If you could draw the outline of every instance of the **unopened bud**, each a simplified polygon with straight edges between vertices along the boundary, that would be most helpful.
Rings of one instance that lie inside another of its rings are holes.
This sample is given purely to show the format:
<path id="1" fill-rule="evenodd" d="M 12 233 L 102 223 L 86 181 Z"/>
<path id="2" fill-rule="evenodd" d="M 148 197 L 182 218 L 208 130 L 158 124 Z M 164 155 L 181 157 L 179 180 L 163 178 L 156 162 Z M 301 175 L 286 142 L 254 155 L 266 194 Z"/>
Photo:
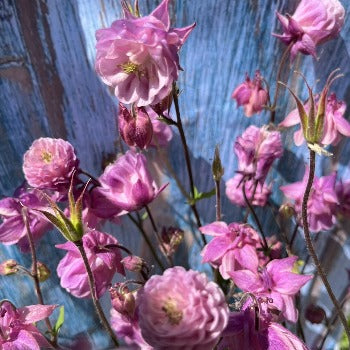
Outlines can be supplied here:
<path id="1" fill-rule="evenodd" d="M 171 107 L 172 102 L 173 100 L 173 96 L 171 92 L 169 95 L 165 97 L 162 101 L 155 105 L 151 106 L 154 111 L 159 115 L 161 115 L 165 113 L 168 113 Z"/>
<path id="2" fill-rule="evenodd" d="M 37 275 L 40 282 L 44 282 L 45 281 L 50 277 L 51 273 L 48 267 L 44 264 L 40 262 L 37 262 Z"/>
<path id="3" fill-rule="evenodd" d="M 164 227 L 162 231 L 161 236 L 162 243 L 160 247 L 164 254 L 168 256 L 169 256 L 173 255 L 182 241 L 184 236 L 184 232 L 180 229 L 178 228 L 170 227 L 166 228 Z"/>
<path id="4" fill-rule="evenodd" d="M 215 148 L 214 159 L 212 165 L 212 170 L 214 181 L 220 181 L 222 177 L 224 174 L 224 169 L 221 162 L 219 148 L 217 145 Z"/>
<path id="5" fill-rule="evenodd" d="M 18 262 L 12 259 L 8 259 L 10 260 L 6 260 L 1 263 L 0 264 L 0 275 L 1 275 L 5 276 L 14 274 L 18 272 Z"/>
<path id="6" fill-rule="evenodd" d="M 293 206 L 289 203 L 288 203 L 281 205 L 281 206 L 279 210 L 280 215 L 285 219 L 289 219 L 293 217 L 295 214 L 295 210 Z"/>
<path id="7" fill-rule="evenodd" d="M 131 255 L 133 256 L 128 256 L 122 259 L 121 262 L 126 270 L 128 270 L 134 272 L 140 272 L 143 268 L 145 264 L 145 261 L 141 258 L 137 256 Z"/>
<path id="8" fill-rule="evenodd" d="M 135 310 L 135 298 L 132 292 L 130 292 L 128 288 L 124 285 L 121 283 L 117 283 L 112 287 L 110 288 L 111 300 L 112 305 L 115 310 L 121 314 L 126 316 L 133 317 Z"/>
<path id="9" fill-rule="evenodd" d="M 307 308 L 305 312 L 305 318 L 309 321 L 314 324 L 318 324 L 322 323 L 325 318 L 326 318 L 326 314 L 323 308 L 319 306 L 311 304 L 307 307 Z"/>

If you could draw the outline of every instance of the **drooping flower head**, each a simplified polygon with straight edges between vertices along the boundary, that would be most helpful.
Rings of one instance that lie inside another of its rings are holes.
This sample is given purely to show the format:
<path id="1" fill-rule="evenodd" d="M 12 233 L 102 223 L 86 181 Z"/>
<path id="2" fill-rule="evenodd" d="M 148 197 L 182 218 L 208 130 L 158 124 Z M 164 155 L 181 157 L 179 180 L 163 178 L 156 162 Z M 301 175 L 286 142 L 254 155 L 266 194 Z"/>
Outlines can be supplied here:
<path id="1" fill-rule="evenodd" d="M 172 88 L 172 83 L 177 80 L 180 67 L 178 52 L 195 25 L 182 28 L 170 28 L 170 20 L 168 10 L 169 0 L 164 0 L 149 16 L 138 18 L 126 10 L 125 12 L 126 18 L 113 22 L 110 28 L 101 29 L 96 32 L 97 42 L 96 46 L 97 52 L 95 66 L 96 71 L 102 78 L 103 82 L 114 88 L 115 94 L 122 103 L 130 104 L 135 103 L 138 107 L 157 104 L 169 95 Z"/>
<path id="2" fill-rule="evenodd" d="M 57 305 L 31 305 L 16 309 L 13 304 L 7 301 L 3 301 L 0 305 L 0 348 L 6 350 L 18 350 L 23 349 L 39 350 L 42 348 L 52 348 L 52 346 L 33 324 L 51 315 L 56 306 Z"/>
<path id="3" fill-rule="evenodd" d="M 208 350 L 213 349 L 227 323 L 228 317 L 228 309 L 223 292 L 214 282 L 209 282 L 204 274 L 191 270 L 187 271 L 182 267 L 177 266 L 166 270 L 162 276 L 152 276 L 146 283 L 143 289 L 139 291 L 137 300 L 139 315 L 139 324 L 142 335 L 148 344 L 158 349 L 177 349 L 186 348 Z"/>
<path id="4" fill-rule="evenodd" d="M 346 106 L 345 102 L 337 99 L 335 93 L 332 93 L 327 99 L 325 114 L 323 134 L 320 143 L 324 145 L 337 145 L 341 139 L 342 135 L 350 138 L 350 124 L 344 117 Z M 278 126 L 288 127 L 300 124 L 300 119 L 298 109 L 293 109 L 288 115 Z M 304 138 L 302 129 L 300 129 L 294 133 L 294 141 L 297 146 L 299 146 L 304 143 L 305 139 Z M 310 103 L 308 100 L 304 105 L 305 111 L 308 113 L 310 109 Z M 318 109 L 319 96 L 317 96 L 315 102 Z"/>
<path id="5" fill-rule="evenodd" d="M 250 117 L 254 114 L 259 113 L 263 110 L 264 106 L 266 106 L 268 102 L 268 94 L 267 90 L 263 86 L 263 79 L 261 75 L 258 69 L 255 74 L 255 77 L 252 81 L 247 74 L 246 76 L 246 80 L 242 83 L 234 90 L 231 97 L 237 101 L 238 106 L 244 106 L 244 112 L 245 116 Z"/>
<path id="6" fill-rule="evenodd" d="M 336 173 L 318 178 L 315 176 L 308 203 L 308 222 L 310 227 L 310 231 L 317 232 L 324 230 L 328 230 L 332 228 L 336 221 L 336 211 L 338 202 L 338 198 L 335 189 L 336 177 Z M 302 202 L 308 178 L 309 169 L 307 167 L 302 181 L 283 186 L 280 188 L 286 197 L 294 200 L 294 207 L 300 221 L 301 221 L 301 214 Z"/>
<path id="7" fill-rule="evenodd" d="M 288 15 L 283 15 L 277 12 L 276 15 L 282 26 L 283 32 L 281 35 L 273 34 L 287 45 L 292 44 L 291 51 L 291 58 L 294 59 L 298 52 L 316 57 L 316 46 L 336 37 L 339 33 L 344 23 L 345 12 L 344 8 L 339 0 L 302 0 L 299 4 L 295 12 L 292 16 Z"/>
<path id="8" fill-rule="evenodd" d="M 121 261 L 121 255 L 119 249 L 114 246 L 118 244 L 118 240 L 107 234 L 94 230 L 84 234 L 82 239 L 84 248 L 93 274 L 95 279 L 97 296 L 99 298 L 103 295 L 111 283 L 113 277 L 116 272 L 124 274 L 124 270 Z M 57 273 L 60 278 L 60 285 L 77 298 L 86 298 L 91 297 L 86 269 L 79 251 L 75 244 L 71 242 L 67 242 L 63 244 L 56 245 L 57 248 L 67 250 L 67 253 L 57 266 Z"/>
<path id="9" fill-rule="evenodd" d="M 73 146 L 68 142 L 61 139 L 47 138 L 40 138 L 35 140 L 29 149 L 24 155 L 23 170 L 26 179 L 29 185 L 41 189 L 47 189 L 57 191 L 67 191 L 70 183 L 73 172 L 78 167 L 79 162 L 75 154 Z"/>
<path id="10" fill-rule="evenodd" d="M 101 183 L 102 187 L 96 188 L 95 192 L 106 198 L 108 202 L 116 207 L 126 211 L 131 211 L 138 210 L 153 201 L 164 187 L 158 189 L 147 168 L 146 159 L 144 155 L 128 151 L 126 154 L 120 157 L 112 164 L 107 167 L 99 179 Z"/>

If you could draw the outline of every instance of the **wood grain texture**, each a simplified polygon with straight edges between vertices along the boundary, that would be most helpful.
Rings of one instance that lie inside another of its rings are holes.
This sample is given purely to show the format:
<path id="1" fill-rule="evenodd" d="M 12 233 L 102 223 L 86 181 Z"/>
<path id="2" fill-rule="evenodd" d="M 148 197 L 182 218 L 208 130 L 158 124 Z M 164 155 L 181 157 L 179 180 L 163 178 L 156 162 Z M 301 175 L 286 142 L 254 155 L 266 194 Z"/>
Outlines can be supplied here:
<path id="1" fill-rule="evenodd" d="M 33 140 L 41 136 L 63 137 L 75 146 L 83 168 L 96 175 L 100 173 L 103 159 L 116 152 L 117 136 L 115 118 L 117 101 L 94 73 L 95 41 L 94 33 L 98 28 L 109 26 L 120 14 L 119 2 L 115 0 L 1 0 L 0 5 L 0 138 L 0 193 L 8 197 L 22 181 L 22 156 Z M 225 181 L 233 176 L 237 164 L 232 149 L 234 140 L 250 124 L 262 125 L 268 122 L 268 114 L 264 113 L 248 119 L 230 98 L 233 88 L 243 80 L 246 72 L 253 74 L 258 67 L 266 79 L 271 82 L 275 79 L 278 62 L 284 48 L 271 34 L 280 30 L 274 14 L 275 10 L 292 13 L 298 1 L 256 0 L 174 0 L 171 5 L 172 20 L 178 28 L 196 22 L 197 26 L 181 51 L 180 60 L 184 71 L 180 76 L 179 85 L 182 91 L 180 102 L 186 134 L 190 147 L 196 186 L 203 192 L 213 188 L 210 165 L 216 143 L 220 145 L 222 160 L 225 166 Z M 62 256 L 62 251 L 53 250 L 52 245 L 63 241 L 57 232 L 51 232 L 38 246 L 39 259 L 48 263 L 53 272 L 52 278 L 43 284 L 44 296 L 49 303 L 61 303 L 64 299 L 68 318 L 62 331 L 62 339 L 71 338 L 82 332 L 89 332 L 98 348 L 105 349 L 107 343 L 94 318 L 90 302 L 71 298 L 59 287 L 55 267 Z M 346 76 L 333 85 L 338 97 L 350 103 L 350 20 L 347 20 L 339 38 L 319 47 L 318 60 L 303 56 L 292 69 L 301 70 L 313 84 L 318 80 L 320 88 L 329 73 L 338 66 Z M 279 204 L 283 198 L 277 188 L 282 184 L 298 180 L 303 175 L 306 147 L 294 148 L 290 130 L 284 137 L 287 149 L 281 161 L 275 164 L 271 176 L 275 191 L 272 200 Z M 174 221 L 190 230 L 190 212 L 172 181 L 167 192 L 151 206 L 156 211 L 159 222 Z M 36 303 L 31 286 L 25 277 L 15 278 L 1 278 L 0 298 L 9 297 L 18 305 Z M 349 161 L 350 145 L 346 140 L 334 152 L 340 155 L 333 159 L 318 159 L 317 175 L 328 173 L 339 162 L 339 177 L 350 178 Z M 332 281 L 341 293 L 346 283 L 346 271 L 340 267 L 349 265 L 349 254 L 343 254 L 339 243 L 337 254 L 327 261 Z M 168 151 L 171 164 L 187 188 L 189 187 L 179 136 L 175 135 Z M 107 230 L 114 230 L 118 238 L 130 248 L 144 250 L 143 244 L 134 228 L 124 221 L 118 230 L 109 226 Z M 203 223 L 214 221 L 215 213 L 213 199 L 199 202 L 199 209 Z M 242 219 L 243 211 L 223 199 L 224 219 L 229 222 Z M 11 256 L 29 265 L 29 258 L 21 256 L 17 248 L 0 246 L 0 261 Z M 258 211 L 270 233 L 276 233 L 278 229 L 271 214 L 271 209 Z M 285 92 L 276 116 L 279 122 L 293 106 Z M 140 0 L 141 11 L 146 15 L 160 2 L 155 0 Z M 158 183 L 167 181 L 163 165 L 154 165 Z M 190 263 L 196 268 L 199 264 L 198 247 L 194 247 Z M 295 85 L 302 97 L 306 97 L 305 87 L 297 80 Z M 348 12 L 350 8 L 350 0 L 341 0 Z M 322 302 L 330 306 L 327 298 L 323 297 Z M 156 159 L 153 150 L 148 157 Z"/>

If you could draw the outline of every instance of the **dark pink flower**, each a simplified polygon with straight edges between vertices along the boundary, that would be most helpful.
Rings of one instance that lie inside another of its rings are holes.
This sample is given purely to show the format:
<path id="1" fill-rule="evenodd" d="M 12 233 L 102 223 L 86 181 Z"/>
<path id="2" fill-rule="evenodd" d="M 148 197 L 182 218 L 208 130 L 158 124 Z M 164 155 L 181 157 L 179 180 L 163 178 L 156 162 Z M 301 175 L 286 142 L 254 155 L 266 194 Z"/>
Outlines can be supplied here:
<path id="1" fill-rule="evenodd" d="M 234 151 L 238 158 L 238 173 L 243 174 L 249 178 L 253 178 L 263 183 L 264 182 L 274 160 L 281 157 L 283 153 L 283 149 L 280 132 L 272 130 L 271 131 L 267 125 L 260 128 L 253 125 L 247 128 L 241 136 L 237 137 L 234 147 Z"/>
<path id="2" fill-rule="evenodd" d="M 236 285 L 245 292 L 253 293 L 257 297 L 266 297 L 272 299 L 272 306 L 281 311 L 286 320 L 292 322 L 296 322 L 298 317 L 298 311 L 295 307 L 294 302 L 294 296 L 298 293 L 302 286 L 306 284 L 313 276 L 300 275 L 292 272 L 293 267 L 298 257 L 290 257 L 283 259 L 276 259 L 269 262 L 265 267 L 259 268 L 257 263 L 254 269 L 248 269 L 230 272 L 229 274 Z"/>
<path id="3" fill-rule="evenodd" d="M 112 164 L 106 167 L 104 172 L 99 179 L 102 185 L 103 186 L 95 189 L 95 194 L 106 198 L 109 204 L 113 204 L 116 209 L 128 211 L 138 210 L 153 201 L 164 188 L 165 186 L 159 189 L 158 188 L 152 178 L 147 168 L 146 159 L 144 155 L 128 151 L 126 154 L 120 157 Z"/>
<path id="4" fill-rule="evenodd" d="M 20 247 L 23 251 L 27 251 L 29 247 L 27 237 L 27 231 L 23 220 L 22 211 L 23 206 L 27 207 L 27 216 L 30 228 L 34 241 L 39 240 L 47 231 L 51 229 L 51 225 L 42 214 L 41 214 L 36 210 L 46 210 L 48 206 L 47 202 L 37 190 L 25 191 L 23 185 L 15 193 L 17 197 L 7 197 L 0 200 L 0 217 L 2 218 L 2 222 L 0 225 L 0 242 L 6 245 L 10 245 L 18 243 Z"/>
<path id="5" fill-rule="evenodd" d="M 31 305 L 16 309 L 9 301 L 3 301 L 0 305 L 0 348 L 4 350 L 23 350 L 27 349 L 34 350 L 39 350 L 42 348 L 52 348 L 51 344 L 46 339 L 33 324 L 51 315 L 53 311 L 57 306 L 55 305 Z"/>
<path id="6" fill-rule="evenodd" d="M 316 232 L 332 228 L 336 221 L 336 211 L 338 202 L 338 198 L 335 191 L 336 173 L 318 178 L 315 176 L 309 200 L 308 201 L 308 222 L 311 231 Z M 302 201 L 308 179 L 309 169 L 307 167 L 302 181 L 279 187 L 286 197 L 294 200 L 294 207 L 300 221 L 301 221 L 301 213 Z"/>
<path id="7" fill-rule="evenodd" d="M 218 350 L 286 350 L 309 350 L 298 337 L 279 324 L 268 320 L 267 318 L 256 316 L 254 310 L 248 309 L 240 312 L 231 312 L 230 315 L 228 325 L 222 334 L 223 338 L 218 345 Z"/>
<path id="8" fill-rule="evenodd" d="M 260 240 L 258 233 L 248 225 L 236 223 L 227 224 L 221 221 L 218 221 L 199 228 L 202 234 L 210 235 L 214 237 L 204 248 L 201 254 L 202 256 L 202 263 L 210 262 L 214 267 L 218 267 L 221 274 L 224 279 L 230 278 L 229 272 L 241 269 L 254 269 L 258 264 L 258 258 L 256 249 Z"/>
<path id="9" fill-rule="evenodd" d="M 107 247 L 110 245 L 118 245 L 117 239 L 107 234 L 94 230 L 84 234 L 82 239 L 84 248 L 92 271 L 95 279 L 97 296 L 99 298 L 102 296 L 110 285 L 113 277 L 116 272 L 124 275 L 124 270 L 121 261 L 121 255 L 119 249 L 115 247 Z M 67 242 L 63 244 L 56 245 L 57 248 L 69 251 L 59 263 L 57 267 L 57 273 L 60 278 L 60 285 L 77 298 L 86 298 L 91 297 L 86 269 L 79 251 L 75 244 L 71 242 Z"/>
<path id="10" fill-rule="evenodd" d="M 338 206 L 337 211 L 342 215 L 346 217 L 350 217 L 350 180 L 345 180 L 347 181 L 340 181 L 336 183 L 336 188 L 335 186 L 337 196 L 338 198 Z"/>
<path id="11" fill-rule="evenodd" d="M 141 149 L 147 148 L 152 140 L 153 133 L 153 129 L 151 121 L 149 116 L 144 107 L 137 107 L 130 112 L 124 105 L 120 103 L 119 106 L 118 121 L 119 131 L 122 138 L 127 145 L 131 147 L 137 146 Z"/>
<path id="12" fill-rule="evenodd" d="M 246 74 L 246 80 L 242 83 L 234 90 L 231 97 L 237 101 L 238 106 L 244 106 L 244 112 L 247 117 L 251 117 L 254 113 L 260 113 L 267 104 L 268 102 L 268 94 L 267 90 L 263 88 L 263 79 L 261 75 L 258 69 L 255 74 L 254 80 L 250 80 L 249 76 Z"/>
<path id="13" fill-rule="evenodd" d="M 221 333 L 227 324 L 228 316 L 228 309 L 223 292 L 214 282 L 209 282 L 204 274 L 191 270 L 187 271 L 182 267 L 177 266 L 166 270 L 162 276 L 152 276 L 146 283 L 143 289 L 139 291 L 137 300 L 139 315 L 139 324 L 143 338 L 152 346 L 158 349 L 173 349 L 212 350 L 219 339 Z"/>
<path id="14" fill-rule="evenodd" d="M 40 138 L 35 140 L 29 149 L 24 155 L 23 170 L 25 177 L 29 185 L 37 188 L 61 191 L 68 191 L 68 189 L 73 171 L 78 168 L 79 162 L 75 154 L 73 146 L 68 142 L 61 139 L 47 138 Z"/>
<path id="15" fill-rule="evenodd" d="M 138 107 L 159 103 L 168 96 L 172 88 L 172 83 L 177 80 L 180 67 L 178 52 L 195 25 L 183 28 L 170 28 L 170 20 L 168 10 L 169 0 L 165 0 L 148 16 L 138 18 L 127 12 L 127 18 L 113 22 L 110 28 L 101 29 L 96 32 L 97 45 L 96 43 L 97 54 L 95 65 L 96 70 L 106 84 L 113 87 L 115 94 L 122 103 L 130 104 L 135 102 Z"/>
<path id="16" fill-rule="evenodd" d="M 269 197 L 271 193 L 271 186 L 264 183 L 259 182 L 253 179 L 248 180 L 244 180 L 244 175 L 240 174 L 236 174 L 233 178 L 229 179 L 226 183 L 226 194 L 230 201 L 235 204 L 244 207 L 246 206 L 246 204 L 243 193 L 243 186 L 245 181 L 245 189 L 247 197 L 253 205 L 258 206 L 265 206 Z M 254 192 L 255 185 L 256 183 L 256 189 Z M 254 198 L 252 201 L 253 195 L 254 193 Z"/>
<path id="17" fill-rule="evenodd" d="M 350 124 L 344 117 L 346 109 L 346 105 L 344 101 L 337 100 L 335 93 L 332 93 L 327 100 L 325 116 L 324 123 L 323 135 L 321 141 L 322 145 L 337 145 L 341 139 L 342 135 L 350 138 Z M 289 113 L 287 117 L 278 125 L 284 127 L 288 127 L 300 124 L 300 119 L 299 114 L 297 108 Z M 304 143 L 305 139 L 301 128 L 294 133 L 294 141 L 297 146 L 299 146 Z M 310 105 L 308 101 L 304 106 L 306 112 L 309 113 Z M 316 99 L 316 109 L 318 106 L 318 96 Z"/>
<path id="18" fill-rule="evenodd" d="M 280 39 L 287 45 L 292 44 L 291 53 L 291 58 L 294 59 L 298 52 L 316 57 L 316 46 L 336 37 L 339 33 L 344 23 L 345 10 L 339 0 L 302 0 L 299 4 L 295 12 L 292 16 L 288 15 L 284 16 L 277 12 L 277 17 L 282 26 L 283 32 L 281 35 L 273 34 Z"/>

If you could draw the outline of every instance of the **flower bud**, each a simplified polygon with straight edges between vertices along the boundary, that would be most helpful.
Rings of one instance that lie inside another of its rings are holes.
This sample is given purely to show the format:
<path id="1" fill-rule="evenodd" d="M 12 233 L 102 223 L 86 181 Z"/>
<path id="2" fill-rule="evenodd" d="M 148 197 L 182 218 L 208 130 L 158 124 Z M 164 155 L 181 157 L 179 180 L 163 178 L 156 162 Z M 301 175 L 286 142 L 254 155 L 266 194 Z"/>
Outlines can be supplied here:
<path id="1" fill-rule="evenodd" d="M 129 292 L 129 290 L 126 286 L 121 283 L 117 283 L 112 287 L 110 289 L 111 299 L 112 305 L 115 310 L 121 314 L 126 316 L 133 317 L 135 310 L 135 298 L 132 292 Z"/>
<path id="2" fill-rule="evenodd" d="M 184 232 L 180 229 L 178 228 L 170 227 L 166 228 L 164 227 L 162 231 L 161 236 L 162 243 L 160 247 L 160 248 L 163 252 L 165 255 L 169 256 L 173 255 L 182 241 L 184 236 Z"/>
<path id="3" fill-rule="evenodd" d="M 318 324 L 322 323 L 325 318 L 326 318 L 326 314 L 323 308 L 319 306 L 311 304 L 309 304 L 305 312 L 305 318 L 310 322 L 314 324 Z"/>
<path id="4" fill-rule="evenodd" d="M 136 107 L 131 113 L 124 105 L 120 103 L 119 106 L 118 122 L 119 126 L 119 131 L 122 138 L 127 145 L 131 147 L 136 146 L 142 149 L 147 148 L 150 143 L 152 139 L 153 133 L 153 129 L 151 121 L 144 107 Z"/>
<path id="5" fill-rule="evenodd" d="M 217 145 L 215 149 L 214 158 L 212 164 L 212 170 L 214 181 L 220 181 L 222 177 L 224 174 L 224 169 L 221 162 L 219 148 Z"/>
<path id="6" fill-rule="evenodd" d="M 121 262 L 126 270 L 128 270 L 134 272 L 140 272 L 145 264 L 145 263 L 143 259 L 137 256 L 131 255 L 133 256 L 128 256 L 122 259 Z"/>
<path id="7" fill-rule="evenodd" d="M 170 109 L 173 101 L 173 96 L 171 92 L 169 95 L 165 97 L 162 101 L 155 105 L 151 106 L 154 111 L 159 115 L 169 112 Z"/>
<path id="8" fill-rule="evenodd" d="M 12 259 L 7 259 L 9 260 L 6 260 L 1 263 L 0 264 L 0 275 L 1 275 L 5 276 L 14 274 L 18 272 L 18 262 Z"/>
<path id="9" fill-rule="evenodd" d="M 283 218 L 284 219 L 288 219 L 292 218 L 295 214 L 295 210 L 293 206 L 289 203 L 284 203 L 286 204 L 282 204 L 279 209 L 279 213 Z"/>
<path id="10" fill-rule="evenodd" d="M 51 273 L 51 272 L 48 267 L 44 264 L 40 262 L 37 262 L 37 275 L 40 282 L 44 282 L 45 281 L 50 277 Z"/>

